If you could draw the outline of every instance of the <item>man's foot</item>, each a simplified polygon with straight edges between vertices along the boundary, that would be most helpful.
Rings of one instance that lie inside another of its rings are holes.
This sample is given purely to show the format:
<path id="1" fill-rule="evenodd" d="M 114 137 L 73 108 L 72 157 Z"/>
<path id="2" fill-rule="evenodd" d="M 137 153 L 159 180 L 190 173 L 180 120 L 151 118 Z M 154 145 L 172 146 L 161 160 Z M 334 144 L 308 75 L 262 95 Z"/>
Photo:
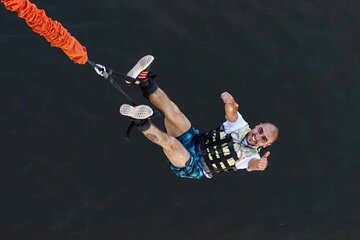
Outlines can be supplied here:
<path id="1" fill-rule="evenodd" d="M 135 66 L 127 73 L 127 77 L 128 76 L 135 79 L 135 81 L 134 82 L 130 82 L 126 81 L 126 83 L 131 84 L 132 84 L 135 86 L 143 86 L 147 84 L 148 83 L 148 79 L 149 71 L 151 65 L 154 60 L 154 57 L 151 55 L 147 55 L 143 57 L 135 64 Z"/>
<path id="2" fill-rule="evenodd" d="M 121 115 L 126 116 L 136 121 L 137 120 L 142 120 L 150 118 L 153 114 L 153 110 L 148 106 L 146 105 L 132 106 L 128 104 L 122 104 L 119 110 L 119 111 Z"/>

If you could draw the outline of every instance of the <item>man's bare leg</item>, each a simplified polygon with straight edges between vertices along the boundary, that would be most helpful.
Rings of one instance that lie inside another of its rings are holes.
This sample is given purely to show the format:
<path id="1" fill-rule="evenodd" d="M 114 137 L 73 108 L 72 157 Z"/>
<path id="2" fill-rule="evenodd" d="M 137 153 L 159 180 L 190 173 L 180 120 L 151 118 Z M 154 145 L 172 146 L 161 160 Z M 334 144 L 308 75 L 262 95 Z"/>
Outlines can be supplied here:
<path id="1" fill-rule="evenodd" d="M 155 126 L 151 124 L 150 128 L 145 131 L 142 132 L 147 139 L 156 144 L 162 147 L 163 150 L 165 154 L 173 166 L 180 168 L 186 167 L 185 166 L 187 162 L 190 158 L 190 154 L 176 138 L 168 134 L 161 131 Z"/>
<path id="2" fill-rule="evenodd" d="M 190 158 L 190 154 L 178 140 L 174 137 L 160 130 L 155 126 L 151 122 L 149 118 L 153 115 L 153 110 L 149 106 L 143 105 L 136 106 L 132 106 L 128 104 L 122 104 L 119 110 L 120 114 L 128 117 L 134 121 L 139 130 L 144 134 L 144 136 L 152 142 L 162 147 L 165 154 L 171 163 L 175 166 L 181 168 L 185 167 L 186 163 Z"/>
<path id="3" fill-rule="evenodd" d="M 181 135 L 187 131 L 191 127 L 191 123 L 186 117 L 179 109 L 169 98 L 157 85 L 154 81 L 149 74 L 149 70 L 150 66 L 154 60 L 154 57 L 150 55 L 146 55 L 139 60 L 135 65 L 127 74 L 130 77 L 137 80 L 133 84 L 140 86 L 143 91 L 144 96 L 146 96 L 154 106 L 164 113 L 164 120 L 167 133 L 172 136 L 177 137 Z"/>
<path id="4" fill-rule="evenodd" d="M 164 116 L 164 121 L 167 133 L 173 137 L 177 137 L 189 130 L 191 126 L 191 124 L 187 117 L 182 113 L 176 104 L 172 101 L 170 99 L 162 89 L 157 88 L 157 90 L 150 95 L 149 94 L 149 99 L 152 104 L 161 111 L 163 112 Z"/>

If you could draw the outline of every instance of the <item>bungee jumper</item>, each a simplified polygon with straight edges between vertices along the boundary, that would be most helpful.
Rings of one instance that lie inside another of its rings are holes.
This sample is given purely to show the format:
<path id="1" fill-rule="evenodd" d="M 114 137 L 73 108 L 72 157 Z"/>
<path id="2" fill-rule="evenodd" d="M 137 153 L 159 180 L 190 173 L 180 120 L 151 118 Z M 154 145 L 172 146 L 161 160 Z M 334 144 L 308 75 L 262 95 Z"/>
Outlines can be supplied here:
<path id="1" fill-rule="evenodd" d="M 147 139 L 161 147 L 169 161 L 171 170 L 179 177 L 197 179 L 210 178 L 219 173 L 246 169 L 250 171 L 264 171 L 268 165 L 269 150 L 260 157 L 260 150 L 269 146 L 277 140 L 279 132 L 278 128 L 272 123 L 261 123 L 251 129 L 238 110 L 238 104 L 230 93 L 224 91 L 220 96 L 224 104 L 226 121 L 219 127 L 208 132 L 200 133 L 198 129 L 192 126 L 188 118 L 182 113 L 178 107 L 157 84 L 155 80 L 155 74 L 149 71 L 155 57 L 148 55 L 141 58 L 129 72 L 125 74 L 110 69 L 89 59 L 86 48 L 82 45 L 58 22 L 48 17 L 43 10 L 38 9 L 36 5 L 27 0 L 0 0 L 4 5 L 6 9 L 17 13 L 19 17 L 24 19 L 28 26 L 35 32 L 42 36 L 54 47 L 60 48 L 72 61 L 78 64 L 89 64 L 103 78 L 109 80 L 112 85 L 126 97 L 129 103 L 120 106 L 120 114 L 129 118 L 131 123 L 127 133 L 128 137 L 133 126 L 137 127 Z M 149 100 L 159 111 L 163 113 L 166 132 L 162 131 L 155 126 L 151 121 L 155 114 L 150 106 L 136 104 L 121 87 L 119 82 L 124 82 L 134 87 L 140 88 L 145 98 Z"/>
<path id="2" fill-rule="evenodd" d="M 154 56 L 148 55 L 141 58 L 128 73 L 127 76 L 135 79 L 138 81 L 130 83 L 132 86 L 140 88 L 144 97 L 148 99 L 155 107 L 163 113 L 166 132 L 162 131 L 151 122 L 151 118 L 153 114 L 152 108 L 146 105 L 141 105 L 135 106 L 128 104 L 122 104 L 119 110 L 121 115 L 128 117 L 137 127 L 147 139 L 161 147 L 169 161 L 171 170 L 179 177 L 196 179 L 211 178 L 217 173 L 233 171 L 241 169 L 247 169 L 247 171 L 264 171 L 268 165 L 269 150 L 260 157 L 260 149 L 269 146 L 277 140 L 279 133 L 278 127 L 271 123 L 261 123 L 251 129 L 238 110 L 238 104 L 230 93 L 224 92 L 220 95 L 224 104 L 226 121 L 219 127 L 213 130 L 202 133 L 192 125 L 188 118 L 184 115 L 178 107 L 158 85 L 150 71 L 150 67 L 154 60 Z"/>

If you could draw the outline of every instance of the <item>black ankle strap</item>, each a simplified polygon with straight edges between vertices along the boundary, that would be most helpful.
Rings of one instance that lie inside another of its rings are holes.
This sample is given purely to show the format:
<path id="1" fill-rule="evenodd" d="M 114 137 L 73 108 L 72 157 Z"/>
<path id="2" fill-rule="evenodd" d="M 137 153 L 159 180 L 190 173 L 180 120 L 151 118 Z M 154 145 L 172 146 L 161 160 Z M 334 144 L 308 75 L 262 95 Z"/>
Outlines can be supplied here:
<path id="1" fill-rule="evenodd" d="M 130 137 L 131 131 L 132 131 L 134 127 L 136 127 L 141 131 L 145 131 L 150 128 L 151 124 L 151 120 L 149 119 L 146 119 L 142 120 L 131 120 L 131 121 L 127 129 L 126 134 L 126 140 L 130 141 Z M 152 118 L 160 116 L 160 114 L 159 112 L 155 110 L 152 116 Z"/>

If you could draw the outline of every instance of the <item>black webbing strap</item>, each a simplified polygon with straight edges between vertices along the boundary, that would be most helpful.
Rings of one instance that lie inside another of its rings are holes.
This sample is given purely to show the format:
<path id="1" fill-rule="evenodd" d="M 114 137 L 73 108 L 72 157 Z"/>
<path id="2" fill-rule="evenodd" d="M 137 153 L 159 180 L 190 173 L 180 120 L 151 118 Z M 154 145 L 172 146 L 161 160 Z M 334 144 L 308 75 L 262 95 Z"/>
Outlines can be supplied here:
<path id="1" fill-rule="evenodd" d="M 113 70 L 112 69 L 108 70 L 103 66 L 95 63 L 90 60 L 88 60 L 88 62 L 95 70 L 98 74 L 104 78 L 109 80 L 112 85 L 127 98 L 129 102 L 133 105 L 138 105 L 132 99 L 120 86 L 117 82 L 118 81 L 124 82 L 125 81 L 131 82 L 131 83 L 136 81 L 137 80 L 130 77 L 125 74 L 117 72 Z"/>

